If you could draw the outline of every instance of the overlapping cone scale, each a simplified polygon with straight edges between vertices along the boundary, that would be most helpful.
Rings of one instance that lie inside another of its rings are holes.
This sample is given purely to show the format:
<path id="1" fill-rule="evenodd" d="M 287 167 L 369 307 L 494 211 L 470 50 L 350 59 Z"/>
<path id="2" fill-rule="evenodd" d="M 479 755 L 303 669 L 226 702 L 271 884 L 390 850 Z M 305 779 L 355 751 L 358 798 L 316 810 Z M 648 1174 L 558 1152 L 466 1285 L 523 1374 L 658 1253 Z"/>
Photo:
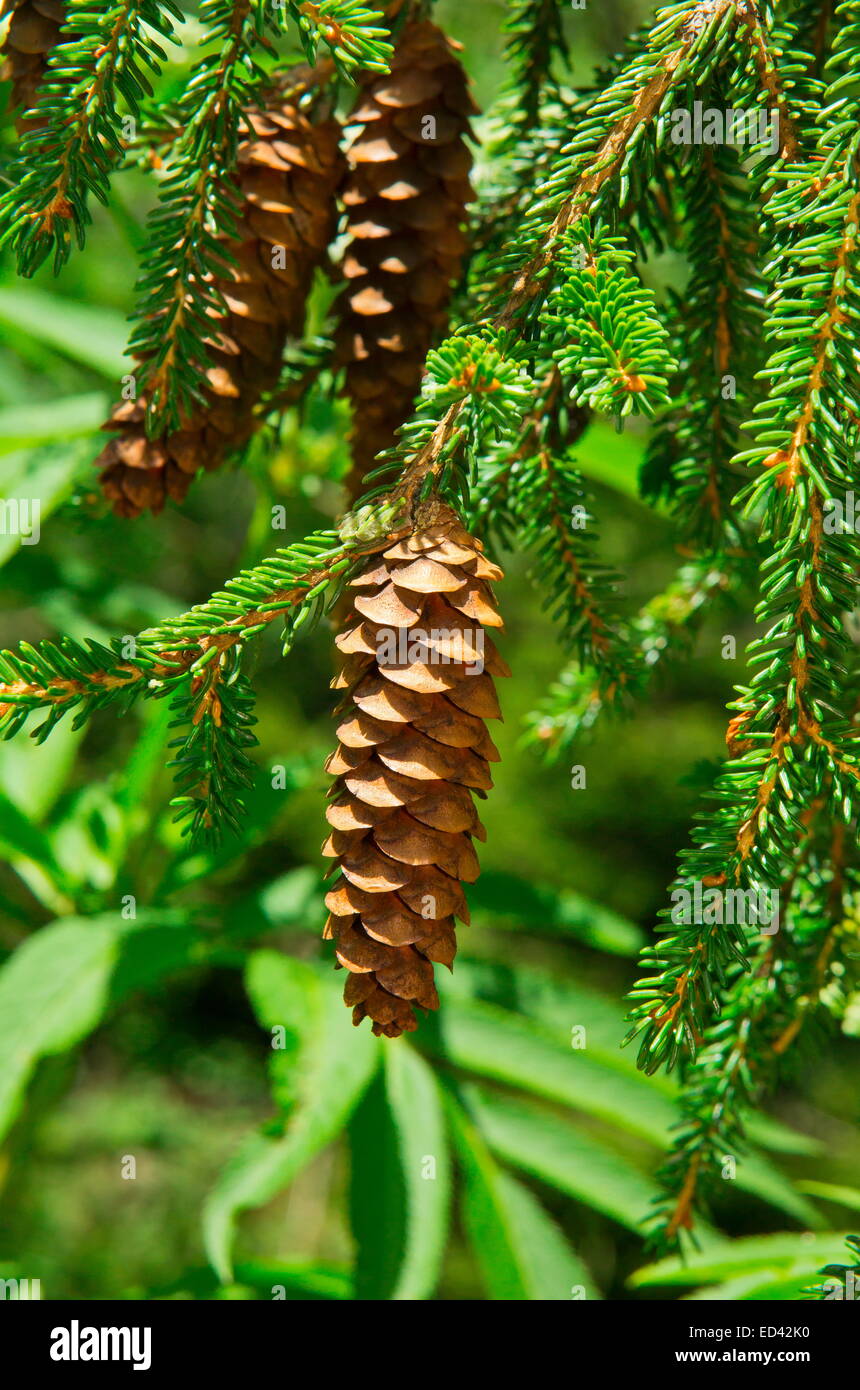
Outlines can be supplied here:
<path id="1" fill-rule="evenodd" d="M 501 718 L 493 677 L 510 674 L 487 631 L 502 628 L 490 582 L 502 577 L 449 507 L 430 503 L 413 533 L 372 559 L 350 585 L 354 608 L 336 642 L 343 660 L 333 688 L 346 692 L 339 708 L 338 746 L 326 765 L 335 778 L 326 815 L 332 831 L 323 849 L 340 870 L 326 899 L 330 914 L 324 936 L 334 940 L 338 964 L 349 972 L 344 994 L 356 1024 L 369 1017 L 375 1034 L 393 1037 L 417 1027 L 416 1008 L 438 1008 L 433 962 L 451 967 L 456 950 L 455 920 L 469 922 L 462 884 L 475 881 L 479 870 L 473 840 L 485 838 L 474 802 L 491 788 L 490 764 L 499 758 L 484 721 Z"/>
<path id="2" fill-rule="evenodd" d="M 348 170 L 342 191 L 348 238 L 342 268 L 346 284 L 341 296 L 337 343 L 339 360 L 346 365 L 346 393 L 353 406 L 353 492 L 379 452 L 392 446 L 418 392 L 427 351 L 445 329 L 451 285 L 458 277 L 466 243 L 462 227 L 472 191 L 469 179 L 472 159 L 465 137 L 470 134 L 469 117 L 475 110 L 455 45 L 430 21 L 409 21 L 398 37 L 390 72 L 363 85 L 349 123 L 357 128 L 347 149 Z"/>
<path id="3" fill-rule="evenodd" d="M 58 42 L 66 8 L 64 0 L 0 0 L 0 23 L 11 15 L 2 51 L 3 60 L 0 66 L 0 81 L 11 81 L 10 107 L 25 113 L 35 105 L 37 91 L 44 81 L 50 52 Z M 37 122 L 27 120 L 23 114 L 16 121 L 20 133 L 33 127 Z"/>
<path id="4" fill-rule="evenodd" d="M 224 315 L 213 314 L 208 349 L 212 365 L 207 374 L 204 401 L 178 431 L 150 439 L 144 428 L 147 405 L 145 392 L 116 406 L 104 428 L 116 433 L 95 462 L 102 470 L 101 485 L 117 513 L 128 516 L 161 509 L 168 497 L 182 502 L 198 469 L 216 470 L 228 454 L 247 443 L 256 426 L 255 408 L 264 393 L 277 386 L 286 338 L 302 334 L 306 298 L 314 270 L 324 256 L 334 229 L 335 190 L 342 174 L 338 123 L 331 118 L 315 122 L 291 100 L 273 97 L 265 109 L 250 110 L 244 121 L 238 153 L 237 178 L 243 201 L 235 240 L 225 240 L 225 248 L 236 262 L 215 283 L 227 306 Z"/>

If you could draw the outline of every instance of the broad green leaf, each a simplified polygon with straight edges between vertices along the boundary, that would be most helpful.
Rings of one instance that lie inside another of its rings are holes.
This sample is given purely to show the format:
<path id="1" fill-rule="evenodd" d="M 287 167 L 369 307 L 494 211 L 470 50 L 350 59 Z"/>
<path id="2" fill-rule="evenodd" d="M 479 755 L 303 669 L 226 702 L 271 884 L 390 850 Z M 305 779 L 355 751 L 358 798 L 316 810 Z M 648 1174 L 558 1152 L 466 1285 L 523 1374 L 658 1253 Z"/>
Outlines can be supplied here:
<path id="1" fill-rule="evenodd" d="M 0 854 L 14 864 L 20 858 L 32 860 L 53 877 L 62 878 L 61 872 L 47 837 L 18 807 L 10 798 L 0 791 Z"/>
<path id="2" fill-rule="evenodd" d="M 820 1140 L 791 1128 L 770 1116 L 759 1113 L 748 1117 L 745 1121 L 746 1132 L 751 1142 L 772 1152 L 795 1155 L 815 1156 L 821 1153 L 823 1146 Z"/>
<path id="3" fill-rule="evenodd" d="M 146 817 L 146 805 L 151 789 L 164 769 L 172 715 L 167 701 L 157 701 L 144 706 L 140 712 L 140 732 L 122 770 L 122 778 L 117 788 L 117 801 L 129 816 L 134 816 L 136 811 Z"/>
<path id="4" fill-rule="evenodd" d="M 189 1267 L 169 1283 L 147 1288 L 130 1288 L 124 1296 L 135 1301 L 173 1299 L 211 1300 L 225 1295 L 229 1297 L 253 1297 L 267 1301 L 290 1301 L 349 1300 L 353 1295 L 351 1275 L 347 1269 L 299 1257 L 295 1259 L 271 1260 L 250 1260 L 236 1265 L 235 1284 L 228 1286 L 219 1284 L 210 1265 Z"/>
<path id="5" fill-rule="evenodd" d="M 29 1080 L 38 1059 L 67 1051 L 96 1027 L 113 1004 L 134 989 L 147 984 L 190 960 L 194 935 L 173 924 L 165 917 L 148 915 L 134 923 L 123 922 L 117 915 L 68 919 L 40 929 L 15 950 L 0 970 L 0 1136 L 4 1135 L 18 1113 Z"/>
<path id="6" fill-rule="evenodd" d="M 280 1135 L 251 1134 L 222 1173 L 207 1201 L 204 1214 L 204 1235 L 208 1257 L 224 1283 L 232 1280 L 232 1246 L 236 1220 L 241 1212 L 264 1204 L 286 1186 L 315 1154 L 338 1134 L 374 1075 L 379 1062 L 379 1042 L 368 1029 L 353 1029 L 349 1012 L 343 1004 L 338 983 L 332 973 L 318 974 L 299 962 L 270 952 L 257 952 L 249 962 L 248 979 L 253 1001 L 259 1002 L 263 1026 L 289 1025 L 295 1014 L 297 997 L 303 998 L 303 1035 L 297 1040 L 289 1070 L 291 1106 Z M 288 1079 L 281 1074 L 282 1095 Z"/>
<path id="7" fill-rule="evenodd" d="M 0 452 L 5 453 L 8 449 L 41 444 L 50 441 L 68 441 L 72 438 L 97 432 L 104 421 L 110 404 L 108 396 L 98 391 L 0 410 Z"/>
<path id="8" fill-rule="evenodd" d="M 224 923 L 227 933 L 235 940 L 246 940 L 277 928 L 302 929 L 319 937 L 326 917 L 324 898 L 326 888 L 319 870 L 309 865 L 300 865 L 252 892 L 242 895 L 225 907 Z"/>
<path id="9" fill-rule="evenodd" d="M 68 883 L 83 888 L 93 887 L 105 892 L 113 887 L 121 871 L 126 829 L 123 814 L 108 784 L 94 781 L 63 800 L 49 829 L 52 848 Z"/>
<path id="10" fill-rule="evenodd" d="M 811 1286 L 820 1282 L 816 1270 L 787 1276 L 771 1272 L 746 1274 L 716 1285 L 707 1285 L 690 1293 L 682 1295 L 681 1301 L 759 1301 L 800 1300 Z"/>
<path id="11" fill-rule="evenodd" d="M 635 1048 L 621 1048 L 620 1041 L 627 1029 L 623 1007 L 594 988 L 585 988 L 536 968 L 489 961 L 459 961 L 453 975 L 440 976 L 439 987 L 443 999 L 478 1000 L 502 1003 L 510 1010 L 535 1021 L 566 1048 L 570 1046 L 574 1028 L 584 1030 L 588 1055 L 605 1066 L 634 1077 L 639 1084 L 670 1099 L 678 1093 L 676 1079 L 661 1073 L 648 1078 L 637 1068 Z M 821 1151 L 820 1141 L 789 1128 L 765 1114 L 755 1114 L 745 1120 L 748 1137 L 753 1144 L 778 1153 L 814 1155 Z"/>
<path id="12" fill-rule="evenodd" d="M 453 1097 L 447 1097 L 447 1107 L 462 1176 L 464 1221 L 489 1298 L 498 1301 L 563 1301 L 583 1296 L 599 1298 L 590 1276 L 559 1229 L 528 1190 L 497 1166 L 475 1125 Z"/>
<path id="13" fill-rule="evenodd" d="M 285 925 L 305 925 L 315 930 L 325 919 L 324 896 L 326 889 L 319 871 L 312 866 L 304 865 L 281 876 L 264 887 L 258 897 L 260 911 L 270 926 Z"/>
<path id="14" fill-rule="evenodd" d="M 436 1079 L 425 1062 L 406 1041 L 397 1042 L 384 1047 L 384 1071 L 368 1090 L 350 1125 L 351 1164 L 350 1179 L 350 1211 L 357 1250 L 355 1275 L 356 1297 L 363 1300 L 417 1301 L 429 1298 L 437 1283 L 448 1232 L 451 1182 L 447 1137 Z"/>
<path id="15" fill-rule="evenodd" d="M 860 1190 L 846 1186 L 817 1181 L 810 1180 L 797 1182 L 797 1188 L 801 1192 L 855 1211 L 860 1211 Z"/>
<path id="16" fill-rule="evenodd" d="M 85 734 L 84 729 L 74 730 L 70 719 L 63 720 L 53 730 L 49 741 L 39 745 L 26 735 L 43 721 L 43 714 L 35 714 L 17 738 L 0 742 L 0 781 L 17 805 L 31 820 L 39 822 L 55 803 L 63 788 Z"/>
<path id="17" fill-rule="evenodd" d="M 639 927 L 618 914 L 575 893 L 535 884 L 503 871 L 486 871 L 468 893 L 470 906 L 478 919 L 487 918 L 494 927 L 516 930 L 535 930 L 545 933 L 570 935 L 594 948 L 623 956 L 635 957 L 646 942 L 646 937 Z"/>
<path id="18" fill-rule="evenodd" d="M 286 1300 L 349 1300 L 353 1295 L 351 1274 L 347 1271 L 314 1262 L 296 1260 L 292 1262 L 275 1262 L 255 1261 L 239 1264 L 236 1269 L 237 1283 L 249 1286 L 264 1296 L 275 1299 L 273 1290 L 278 1291 L 278 1299 L 282 1296 L 279 1291 L 283 1289 Z"/>
<path id="19" fill-rule="evenodd" d="M 544 1181 L 634 1231 L 640 1232 L 641 1223 L 657 1193 L 655 1185 L 621 1155 L 582 1133 L 569 1123 L 541 1109 L 482 1091 L 475 1087 L 464 1088 L 464 1099 L 469 1111 L 491 1150 L 504 1160 Z"/>
<path id="20" fill-rule="evenodd" d="M 834 1234 L 782 1233 L 766 1236 L 745 1237 L 713 1244 L 705 1251 L 689 1253 L 683 1262 L 675 1256 L 649 1265 L 635 1272 L 628 1281 L 633 1288 L 658 1286 L 689 1287 L 733 1279 L 759 1272 L 767 1276 L 778 1275 L 789 1277 L 813 1275 L 822 1265 L 844 1261 L 846 1236 Z"/>
<path id="21" fill-rule="evenodd" d="M 398 1138 L 406 1199 L 405 1248 L 391 1300 L 397 1301 L 426 1299 L 431 1295 L 437 1283 L 448 1232 L 451 1181 L 448 1145 L 437 1082 L 426 1062 L 406 1042 L 387 1047 L 384 1054 L 388 1100 Z"/>
<path id="22" fill-rule="evenodd" d="M 366 1091 L 351 1118 L 349 1128 L 350 1158 L 349 1217 L 356 1253 L 354 1276 L 356 1298 L 362 1301 L 389 1301 L 396 1285 L 406 1243 L 407 1196 L 398 1137 L 393 1123 L 384 1076 L 380 1071 Z"/>
<path id="23" fill-rule="evenodd" d="M 14 481 L 3 491 L 4 517 L 14 515 L 14 524 L 7 521 L 0 532 L 0 564 L 4 564 L 21 549 L 25 551 L 41 541 L 43 524 L 71 492 L 75 479 L 85 462 L 90 461 L 91 449 L 78 442 L 39 449 L 27 456 Z M 19 508 L 17 515 L 9 511 L 10 506 Z M 4 461 L 4 468 L 10 461 L 7 457 Z"/>
<path id="24" fill-rule="evenodd" d="M 28 285 L 24 287 L 5 287 L 0 290 L 0 323 L 46 345 L 118 382 L 124 371 L 131 370 L 129 361 L 124 355 L 128 334 L 127 326 L 120 314 L 110 309 L 80 304 L 64 296 L 52 295 Z"/>
<path id="25" fill-rule="evenodd" d="M 548 1032 L 514 1014 L 487 1004 L 448 1000 L 440 1013 L 438 1035 L 445 1058 L 459 1067 L 522 1089 L 581 1111 L 663 1147 L 676 1116 L 672 1103 L 646 1080 L 608 1067 L 584 1049 L 565 1048 Z"/>
<path id="26" fill-rule="evenodd" d="M 286 1114 L 298 1098 L 303 1066 L 313 1062 L 308 1056 L 321 1026 L 323 997 L 318 971 L 307 964 L 271 951 L 257 951 L 251 955 L 246 970 L 245 984 L 258 1022 L 269 1031 L 270 1063 L 273 1099 Z"/>
<path id="27" fill-rule="evenodd" d="M 828 1224 L 814 1205 L 801 1194 L 793 1183 L 765 1158 L 753 1152 L 738 1155 L 735 1182 L 740 1189 L 754 1195 L 797 1220 L 800 1225 L 813 1229 L 825 1229 Z"/>

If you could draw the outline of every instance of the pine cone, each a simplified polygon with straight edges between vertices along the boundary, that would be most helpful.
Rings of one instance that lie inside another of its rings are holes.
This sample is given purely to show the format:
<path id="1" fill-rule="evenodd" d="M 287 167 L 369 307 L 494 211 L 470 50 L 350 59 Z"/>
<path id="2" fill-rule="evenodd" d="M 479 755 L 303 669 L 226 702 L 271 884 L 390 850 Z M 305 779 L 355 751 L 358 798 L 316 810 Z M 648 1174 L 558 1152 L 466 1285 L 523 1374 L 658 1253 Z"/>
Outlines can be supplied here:
<path id="1" fill-rule="evenodd" d="M 65 5 L 62 0 L 3 0 L 0 4 L 0 20 L 12 15 L 3 48 L 4 60 L 0 69 L 0 80 L 12 82 L 10 107 L 27 111 L 35 105 L 36 93 L 44 79 L 49 54 L 58 42 L 60 31 L 65 15 Z M 16 122 L 19 132 L 34 127 L 38 122 L 28 121 L 21 117 Z"/>
<path id="2" fill-rule="evenodd" d="M 417 1027 L 414 1007 L 438 1008 L 432 961 L 452 966 L 456 948 L 454 919 L 469 920 L 461 882 L 473 882 L 479 874 L 472 838 L 485 838 L 470 792 L 483 797 L 492 784 L 488 764 L 499 756 L 483 721 L 501 717 L 492 676 L 511 674 L 484 629 L 502 627 L 488 581 L 501 578 L 501 571 L 483 556 L 481 543 L 468 534 L 450 508 L 432 503 L 411 535 L 393 544 L 352 582 L 355 609 L 337 643 L 344 659 L 334 687 L 348 690 L 337 732 L 340 745 L 326 765 L 336 778 L 327 817 L 333 831 L 322 852 L 337 859 L 342 873 L 325 899 L 331 914 L 323 935 L 334 939 L 338 962 L 350 972 L 343 995 L 356 1023 L 370 1016 L 375 1034 L 393 1037 Z"/>
<path id="3" fill-rule="evenodd" d="M 145 509 L 160 511 L 168 496 L 182 502 L 198 469 L 218 469 L 228 454 L 247 443 L 256 426 L 255 405 L 279 380 L 285 340 L 303 330 L 305 301 L 314 270 L 324 255 L 334 229 L 334 194 L 342 171 L 338 124 L 333 118 L 314 124 L 296 105 L 281 98 L 278 104 L 249 113 L 238 151 L 237 177 L 244 201 L 237 240 L 224 243 L 238 264 L 229 278 L 216 281 L 229 310 L 223 318 L 213 317 L 205 406 L 195 410 L 180 430 L 154 439 L 145 434 L 146 395 L 118 404 L 104 428 L 121 432 L 106 445 L 95 464 L 103 469 L 101 485 L 119 515 L 135 516 Z"/>
<path id="4" fill-rule="evenodd" d="M 349 120 L 361 127 L 347 150 L 349 169 L 342 193 L 349 237 L 342 268 L 347 283 L 340 301 L 341 320 L 336 337 L 340 363 L 346 364 L 346 394 L 353 405 L 353 466 L 348 485 L 353 496 L 379 452 L 391 447 L 418 394 L 426 353 L 445 328 L 452 281 L 458 278 L 466 242 L 461 226 L 472 191 L 469 176 L 472 158 L 464 137 L 471 133 L 468 116 L 476 110 L 455 47 L 433 23 L 407 22 L 397 43 L 389 76 L 378 76 L 363 87 L 361 100 Z"/>

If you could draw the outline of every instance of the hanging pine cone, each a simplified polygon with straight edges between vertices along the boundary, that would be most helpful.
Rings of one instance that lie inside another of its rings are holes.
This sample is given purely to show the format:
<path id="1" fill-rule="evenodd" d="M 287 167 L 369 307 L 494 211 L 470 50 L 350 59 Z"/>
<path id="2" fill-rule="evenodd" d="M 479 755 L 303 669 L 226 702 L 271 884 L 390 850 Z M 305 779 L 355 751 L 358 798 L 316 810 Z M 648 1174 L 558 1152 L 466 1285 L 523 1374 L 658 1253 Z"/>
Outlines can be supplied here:
<path id="1" fill-rule="evenodd" d="M 470 132 L 468 116 L 476 110 L 454 45 L 433 23 L 407 22 L 397 43 L 390 72 L 367 83 L 350 121 L 361 127 L 346 151 L 349 167 L 342 194 L 349 238 L 341 270 L 347 281 L 340 303 L 341 318 L 336 337 L 340 362 L 346 364 L 346 393 L 353 406 L 353 468 L 348 485 L 354 496 L 377 454 L 391 446 L 418 393 L 427 351 L 444 330 L 452 282 L 458 278 L 466 242 L 461 227 L 472 192 L 469 176 L 472 160 L 465 138 Z"/>
<path id="2" fill-rule="evenodd" d="M 333 831 L 322 852 L 337 859 L 342 873 L 325 899 L 331 914 L 323 935 L 334 940 L 338 962 L 350 972 L 344 995 L 356 1025 L 369 1016 L 375 1034 L 393 1037 L 417 1027 L 414 1007 L 438 1008 L 432 961 L 451 966 L 456 952 L 455 918 L 469 922 L 462 883 L 476 880 L 479 868 L 472 840 L 485 838 L 471 794 L 483 797 L 492 784 L 488 764 L 499 756 L 483 721 L 501 717 L 492 676 L 510 673 L 484 629 L 502 627 L 488 581 L 502 577 L 448 507 L 431 502 L 411 535 L 393 544 L 352 582 L 355 610 L 337 644 L 345 660 L 333 687 L 348 690 L 337 732 L 339 745 L 326 766 L 336 777 L 327 817 Z"/>
<path id="3" fill-rule="evenodd" d="M 65 15 L 65 4 L 60 0 L 3 0 L 0 4 L 0 21 L 12 14 L 3 48 L 4 61 L 0 67 L 0 80 L 12 82 L 10 105 L 13 109 L 19 108 L 25 112 L 35 105 L 36 93 L 44 78 L 49 54 L 58 42 L 60 31 Z M 36 124 L 21 117 L 16 123 L 20 133 Z"/>
<path id="4" fill-rule="evenodd" d="M 134 517 L 144 510 L 160 511 L 168 497 L 182 502 L 198 469 L 218 469 L 228 454 L 243 446 L 256 428 L 255 405 L 279 380 L 285 341 L 303 330 L 305 303 L 314 270 L 323 258 L 333 232 L 335 190 L 342 171 L 338 124 L 333 118 L 315 123 L 289 100 L 249 113 L 238 151 L 237 176 L 244 202 L 237 240 L 224 243 L 238 264 L 225 279 L 215 282 L 225 298 L 227 314 L 213 321 L 205 405 L 196 410 L 179 431 L 151 439 L 145 433 L 146 395 L 118 404 L 104 428 L 118 432 L 95 461 L 102 471 L 101 486 L 118 514 Z"/>

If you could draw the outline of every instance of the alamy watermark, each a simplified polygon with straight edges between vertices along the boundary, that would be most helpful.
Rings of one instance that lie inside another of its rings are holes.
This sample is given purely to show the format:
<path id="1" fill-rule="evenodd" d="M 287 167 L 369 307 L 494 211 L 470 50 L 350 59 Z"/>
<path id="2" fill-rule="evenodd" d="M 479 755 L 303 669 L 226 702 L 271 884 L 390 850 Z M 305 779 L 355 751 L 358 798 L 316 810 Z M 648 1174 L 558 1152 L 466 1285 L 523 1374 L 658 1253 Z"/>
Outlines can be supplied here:
<path id="1" fill-rule="evenodd" d="M 380 667 L 403 666 L 419 663 L 429 666 L 455 664 L 464 665 L 466 675 L 482 674 L 484 668 L 484 633 L 482 629 L 470 630 L 434 628 L 430 630 L 381 627 L 376 634 L 377 658 Z"/>
<path id="2" fill-rule="evenodd" d="M 41 1279 L 34 1279 L 0 1278 L 0 1301 L 41 1301 Z"/>
<path id="3" fill-rule="evenodd" d="M 0 500 L 0 535 L 19 537 L 22 545 L 34 545 L 38 543 L 41 535 L 40 524 L 40 499 L 12 498 Z"/>
<path id="4" fill-rule="evenodd" d="M 850 1268 L 846 1273 L 844 1280 L 830 1276 L 824 1281 L 822 1287 L 824 1300 L 839 1301 L 855 1301 L 860 1300 L 860 1277 Z"/>
<path id="5" fill-rule="evenodd" d="M 701 924 L 706 925 L 716 924 L 757 926 L 763 935 L 778 934 L 780 909 L 778 889 L 730 889 L 714 886 L 706 886 L 700 879 L 690 886 L 673 890 L 671 896 L 672 904 L 671 921 L 679 925 Z"/>
<path id="6" fill-rule="evenodd" d="M 767 145 L 768 154 L 775 155 L 780 147 L 779 112 L 760 107 L 750 109 L 705 107 L 701 101 L 694 101 L 692 111 L 685 108 L 669 112 L 671 142 L 677 145 L 742 146 Z"/>
<path id="7" fill-rule="evenodd" d="M 849 490 L 842 499 L 829 497 L 824 500 L 823 530 L 827 535 L 842 534 L 860 534 L 860 510 L 857 506 L 855 493 Z"/>

